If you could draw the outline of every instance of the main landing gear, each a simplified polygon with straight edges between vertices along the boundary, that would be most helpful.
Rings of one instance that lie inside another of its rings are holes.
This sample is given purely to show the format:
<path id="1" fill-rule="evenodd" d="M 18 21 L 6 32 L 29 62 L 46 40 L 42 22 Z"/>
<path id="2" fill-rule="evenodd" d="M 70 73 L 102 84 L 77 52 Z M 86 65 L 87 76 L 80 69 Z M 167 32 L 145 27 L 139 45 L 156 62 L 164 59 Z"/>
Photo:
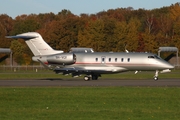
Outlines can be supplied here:
<path id="1" fill-rule="evenodd" d="M 90 76 L 84 76 L 84 80 L 87 81 L 91 80 L 90 79 Z"/>
<path id="2" fill-rule="evenodd" d="M 84 80 L 87 81 L 91 80 L 89 79 L 96 80 L 97 80 L 99 76 L 100 75 L 86 75 L 85 77 L 84 75 Z"/>
<path id="3" fill-rule="evenodd" d="M 159 72 L 157 69 L 155 73 L 154 80 L 157 81 L 158 80 L 158 76 Z"/>

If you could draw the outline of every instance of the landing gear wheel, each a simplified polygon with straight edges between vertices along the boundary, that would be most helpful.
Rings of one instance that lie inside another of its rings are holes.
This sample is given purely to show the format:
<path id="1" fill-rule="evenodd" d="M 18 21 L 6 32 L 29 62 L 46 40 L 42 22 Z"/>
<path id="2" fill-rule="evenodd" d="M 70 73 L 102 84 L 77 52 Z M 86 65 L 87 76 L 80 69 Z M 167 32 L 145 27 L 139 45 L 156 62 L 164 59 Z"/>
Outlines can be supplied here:
<path id="1" fill-rule="evenodd" d="M 90 77 L 88 76 L 84 76 L 84 80 L 87 81 L 91 80 L 90 79 Z"/>
<path id="2" fill-rule="evenodd" d="M 98 79 L 98 75 L 92 75 L 92 80 L 97 80 Z"/>
<path id="3" fill-rule="evenodd" d="M 154 77 L 154 80 L 157 81 L 158 79 L 158 77 Z"/>

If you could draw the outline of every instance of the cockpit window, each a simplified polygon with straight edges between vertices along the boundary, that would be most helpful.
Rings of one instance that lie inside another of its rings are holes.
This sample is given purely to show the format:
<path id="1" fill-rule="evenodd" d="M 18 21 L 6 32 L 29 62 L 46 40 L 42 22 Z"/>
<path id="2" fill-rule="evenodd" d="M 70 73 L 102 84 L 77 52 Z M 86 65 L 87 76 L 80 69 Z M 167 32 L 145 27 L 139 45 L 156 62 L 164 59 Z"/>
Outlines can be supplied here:
<path id="1" fill-rule="evenodd" d="M 148 58 L 159 59 L 161 59 L 156 55 L 152 56 L 148 56 Z"/>
<path id="2" fill-rule="evenodd" d="M 153 56 L 148 56 L 148 58 L 156 58 Z"/>
<path id="3" fill-rule="evenodd" d="M 156 55 L 154 56 L 156 59 L 160 59 L 160 57 Z"/>

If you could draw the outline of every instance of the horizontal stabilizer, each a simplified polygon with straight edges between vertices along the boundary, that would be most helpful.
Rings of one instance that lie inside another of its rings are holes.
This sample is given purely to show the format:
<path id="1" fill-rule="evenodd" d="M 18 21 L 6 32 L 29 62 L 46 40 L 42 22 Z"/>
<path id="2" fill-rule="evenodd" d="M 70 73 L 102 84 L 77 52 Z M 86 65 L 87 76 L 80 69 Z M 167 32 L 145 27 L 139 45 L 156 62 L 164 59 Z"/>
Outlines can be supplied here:
<path id="1" fill-rule="evenodd" d="M 38 37 L 36 36 L 28 36 L 18 35 L 16 36 L 6 36 L 6 38 L 21 39 L 27 40 L 32 39 Z"/>

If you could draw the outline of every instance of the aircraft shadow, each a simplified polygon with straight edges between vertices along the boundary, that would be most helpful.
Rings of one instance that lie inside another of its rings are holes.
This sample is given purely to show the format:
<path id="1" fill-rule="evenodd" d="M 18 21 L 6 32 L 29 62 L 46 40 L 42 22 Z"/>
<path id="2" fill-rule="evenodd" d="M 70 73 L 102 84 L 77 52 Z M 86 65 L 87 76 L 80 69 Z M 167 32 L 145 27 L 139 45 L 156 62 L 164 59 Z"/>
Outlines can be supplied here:
<path id="1" fill-rule="evenodd" d="M 59 80 L 63 81 L 65 79 L 57 78 L 43 78 L 38 80 L 51 80 L 52 81 Z"/>

